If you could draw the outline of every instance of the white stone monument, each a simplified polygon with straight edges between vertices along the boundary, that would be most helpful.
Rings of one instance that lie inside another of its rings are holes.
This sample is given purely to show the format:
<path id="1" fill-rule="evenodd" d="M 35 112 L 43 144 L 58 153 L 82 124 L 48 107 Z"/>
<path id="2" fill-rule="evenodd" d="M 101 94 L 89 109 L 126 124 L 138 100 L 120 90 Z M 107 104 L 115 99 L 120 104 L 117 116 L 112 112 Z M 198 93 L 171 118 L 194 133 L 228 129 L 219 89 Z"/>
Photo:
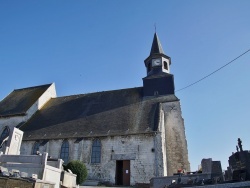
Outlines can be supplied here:
<path id="1" fill-rule="evenodd" d="M 23 135 L 23 131 L 20 130 L 14 127 L 10 132 L 9 138 L 8 138 L 6 146 L 4 153 L 6 155 L 19 155 L 20 153 L 20 149 Z"/>

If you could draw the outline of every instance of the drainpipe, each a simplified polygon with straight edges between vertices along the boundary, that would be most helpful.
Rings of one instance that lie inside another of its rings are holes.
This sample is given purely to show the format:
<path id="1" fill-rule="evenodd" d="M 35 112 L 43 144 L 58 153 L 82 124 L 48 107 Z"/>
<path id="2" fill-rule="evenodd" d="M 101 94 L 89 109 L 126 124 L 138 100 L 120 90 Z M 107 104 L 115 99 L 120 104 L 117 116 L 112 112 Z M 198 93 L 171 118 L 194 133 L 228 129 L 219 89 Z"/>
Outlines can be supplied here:
<path id="1" fill-rule="evenodd" d="M 157 134 L 155 131 L 154 135 L 155 133 L 154 137 L 154 141 L 155 155 L 155 177 L 158 177 L 159 176 L 158 165 L 158 156 L 157 143 L 157 139 L 156 141 L 157 137 L 156 139 Z"/>

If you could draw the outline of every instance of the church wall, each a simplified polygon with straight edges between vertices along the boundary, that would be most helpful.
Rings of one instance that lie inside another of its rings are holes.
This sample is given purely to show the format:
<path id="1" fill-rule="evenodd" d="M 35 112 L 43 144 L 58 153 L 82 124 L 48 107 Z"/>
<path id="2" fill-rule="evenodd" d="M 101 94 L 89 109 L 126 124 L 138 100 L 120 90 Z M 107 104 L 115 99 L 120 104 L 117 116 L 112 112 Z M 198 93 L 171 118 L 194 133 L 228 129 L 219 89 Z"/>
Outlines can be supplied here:
<path id="1" fill-rule="evenodd" d="M 63 140 L 61 139 L 59 140 L 51 140 L 45 145 L 48 146 L 47 151 L 49 156 L 51 156 L 53 158 L 59 158 L 60 154 L 61 146 L 63 142 Z"/>
<path id="2" fill-rule="evenodd" d="M 155 135 L 131 135 L 129 136 L 122 136 L 106 137 L 101 139 L 102 149 L 102 155 L 100 164 L 91 164 L 91 147 L 92 141 L 87 149 L 90 149 L 86 155 L 85 153 L 86 159 L 86 163 L 89 173 L 89 178 L 96 179 L 100 179 L 104 181 L 109 181 L 115 184 L 116 160 L 130 160 L 130 183 L 133 185 L 137 183 L 149 183 L 150 178 L 155 177 L 155 168 L 154 164 L 155 160 L 155 152 L 151 152 L 154 147 L 154 141 Z"/>
<path id="3" fill-rule="evenodd" d="M 116 160 L 130 160 L 130 181 L 131 185 L 138 183 L 149 183 L 150 178 L 164 174 L 163 165 L 163 157 L 161 151 L 162 147 L 157 145 L 161 145 L 161 134 L 156 134 L 154 133 L 152 134 L 131 135 L 125 136 L 113 136 L 103 137 L 99 138 L 101 142 L 101 163 L 97 164 L 91 164 L 91 155 L 92 145 L 94 138 L 87 138 L 83 140 L 78 143 L 75 143 L 76 139 L 69 139 L 70 152 L 70 160 L 78 160 L 83 161 L 86 165 L 88 172 L 89 179 L 97 179 L 103 181 L 108 181 L 115 184 L 116 166 Z M 47 151 L 49 156 L 55 158 L 59 158 L 60 154 L 60 151 L 63 140 L 50 140 L 46 145 L 39 148 L 40 152 Z M 23 141 L 21 148 L 21 154 L 31 154 L 33 146 L 36 141 Z M 157 165 L 154 164 L 157 160 Z"/>
<path id="4" fill-rule="evenodd" d="M 34 143 L 36 142 L 34 141 L 22 141 L 20 151 L 20 155 L 31 155 Z"/>
<path id="5" fill-rule="evenodd" d="M 40 109 L 52 98 L 56 97 L 56 95 L 55 84 L 53 83 L 39 98 L 31 107 L 27 110 L 25 118 L 23 121 L 24 122 L 26 122 L 36 111 Z"/>
<path id="6" fill-rule="evenodd" d="M 164 103 L 162 105 L 162 109 L 164 112 L 165 131 L 166 133 L 166 142 L 167 164 L 167 172 L 168 176 L 170 176 L 174 173 L 176 173 L 178 169 L 184 169 L 188 171 L 190 170 L 190 164 L 188 160 L 188 158 L 187 143 L 185 134 L 184 121 L 181 114 L 181 109 L 179 100 L 174 102 L 170 102 Z"/>
<path id="7" fill-rule="evenodd" d="M 52 98 L 53 98 L 57 97 L 56 93 L 55 84 L 54 82 L 42 95 L 38 100 L 38 109 L 40 109 Z"/>
<path id="8" fill-rule="evenodd" d="M 0 135 L 6 126 L 10 128 L 8 129 L 11 129 L 19 124 L 19 123 L 24 122 L 28 120 L 27 116 L 17 116 L 13 117 L 1 117 L 0 120 L 0 132 L 1 130 Z"/>

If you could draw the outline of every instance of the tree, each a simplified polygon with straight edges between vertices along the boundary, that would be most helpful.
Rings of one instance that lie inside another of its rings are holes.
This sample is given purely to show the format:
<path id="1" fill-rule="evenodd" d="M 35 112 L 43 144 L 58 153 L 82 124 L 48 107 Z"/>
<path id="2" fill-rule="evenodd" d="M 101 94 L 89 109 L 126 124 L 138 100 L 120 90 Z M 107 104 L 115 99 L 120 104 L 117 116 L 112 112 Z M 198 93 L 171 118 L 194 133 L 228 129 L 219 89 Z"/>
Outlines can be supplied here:
<path id="1" fill-rule="evenodd" d="M 73 173 L 77 175 L 76 183 L 79 185 L 83 183 L 86 180 L 87 176 L 88 172 L 87 174 L 87 169 L 84 163 L 80 161 L 74 160 L 76 161 L 70 161 L 65 167 L 67 168 L 65 168 L 66 170 L 70 169 L 72 172 Z"/>

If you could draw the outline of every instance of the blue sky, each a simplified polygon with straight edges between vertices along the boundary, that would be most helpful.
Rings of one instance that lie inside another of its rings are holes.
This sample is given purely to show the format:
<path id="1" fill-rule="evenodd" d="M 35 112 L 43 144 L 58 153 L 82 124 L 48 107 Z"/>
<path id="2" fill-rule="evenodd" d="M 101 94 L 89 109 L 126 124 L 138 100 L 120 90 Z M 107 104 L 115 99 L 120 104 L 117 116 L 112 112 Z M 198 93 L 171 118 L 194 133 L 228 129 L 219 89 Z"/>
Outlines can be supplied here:
<path id="1" fill-rule="evenodd" d="M 219 68 L 250 48 L 250 0 L 238 0 L 192 0 L 186 1 L 182 0 L 136 0 L 111 0 L 101 1 L 97 0 L 53 1 L 49 0 L 37 1 L 30 0 L 14 1 L 8 1 L 0 0 L 0 65 L 1 69 L 0 80 L 0 101 L 14 89 L 33 86 L 55 82 L 58 96 L 134 87 L 142 86 L 142 78 L 146 76 L 146 70 L 144 66 L 144 60 L 149 54 L 153 38 L 155 22 L 157 26 L 157 32 L 165 53 L 172 58 L 171 72 L 175 77 L 175 84 L 176 90 L 182 88 Z M 205 80 L 187 89 L 175 93 L 181 101 L 183 116 L 185 122 L 190 161 L 192 170 L 196 170 L 202 158 L 213 158 L 213 160 L 221 160 L 225 170 L 228 158 L 235 149 L 238 137 L 243 138 L 243 149 L 250 149 L 250 124 L 249 120 L 250 114 L 250 84 L 249 68 L 250 52 L 236 61 Z"/>

